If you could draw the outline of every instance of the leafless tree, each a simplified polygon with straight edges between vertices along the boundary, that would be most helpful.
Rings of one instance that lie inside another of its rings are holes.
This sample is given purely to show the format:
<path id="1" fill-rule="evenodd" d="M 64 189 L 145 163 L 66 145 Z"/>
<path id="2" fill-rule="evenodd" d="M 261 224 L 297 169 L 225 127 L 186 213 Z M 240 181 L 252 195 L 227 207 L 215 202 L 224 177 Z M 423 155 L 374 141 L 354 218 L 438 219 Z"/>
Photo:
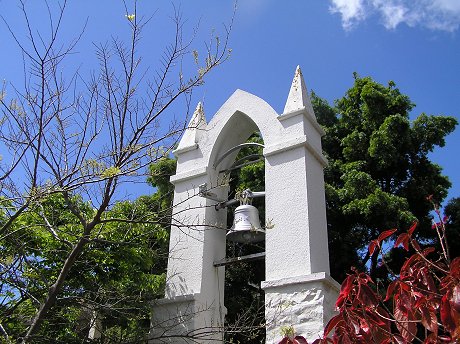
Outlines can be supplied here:
<path id="1" fill-rule="evenodd" d="M 186 118 L 172 122 L 166 115 L 169 108 L 180 99 L 185 100 L 184 113 L 188 113 L 192 90 L 201 85 L 208 74 L 229 57 L 227 41 L 231 26 L 226 27 L 223 40 L 213 37 L 205 47 L 204 58 L 191 48 L 192 41 L 184 37 L 183 21 L 177 11 L 174 17 L 175 35 L 173 41 L 160 55 L 160 68 L 152 73 L 142 65 L 138 53 L 142 30 L 150 19 L 140 16 L 135 5 L 132 11 L 126 7 L 126 21 L 131 34 L 129 43 L 114 38 L 107 44 L 95 45 L 100 68 L 88 78 L 77 72 L 70 75 L 65 73 L 64 62 L 74 51 L 80 36 L 65 45 L 58 43 L 67 3 L 65 0 L 58 5 L 47 5 L 50 32 L 48 37 L 36 32 L 31 23 L 25 1 L 18 0 L 29 37 L 23 42 L 4 18 L 2 18 L 24 59 L 24 81 L 22 85 L 4 85 L 0 93 L 0 146 L 3 154 L 0 163 L 0 239 L 12 235 L 12 224 L 32 207 L 40 206 L 42 200 L 51 195 L 60 195 L 65 201 L 66 206 L 78 220 L 79 226 L 78 234 L 72 239 L 58 231 L 43 216 L 43 221 L 50 233 L 67 247 L 66 257 L 57 277 L 50 282 L 46 299 L 36 300 L 39 306 L 26 331 L 23 342 L 30 342 L 60 294 L 71 269 L 84 252 L 84 248 L 95 239 L 95 231 L 100 224 L 117 220 L 109 218 L 108 211 L 121 194 L 122 184 L 134 181 L 145 173 L 146 166 L 169 154 L 186 125 Z M 94 212 L 84 212 L 76 203 L 74 195 L 79 195 L 89 202 Z M 185 59 L 195 60 L 195 72 L 190 72 L 183 69 Z"/>

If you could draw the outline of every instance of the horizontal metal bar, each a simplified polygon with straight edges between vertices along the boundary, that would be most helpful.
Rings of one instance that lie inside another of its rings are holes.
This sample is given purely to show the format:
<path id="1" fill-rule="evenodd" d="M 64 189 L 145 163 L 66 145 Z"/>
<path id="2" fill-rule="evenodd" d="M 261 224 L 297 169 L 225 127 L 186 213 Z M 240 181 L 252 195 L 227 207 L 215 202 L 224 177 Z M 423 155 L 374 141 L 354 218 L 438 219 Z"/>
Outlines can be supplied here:
<path id="1" fill-rule="evenodd" d="M 226 201 L 222 202 L 221 202 L 215 205 L 215 209 L 218 210 L 223 209 L 229 206 L 240 203 L 240 201 L 235 199 L 234 199 Z"/>
<path id="2" fill-rule="evenodd" d="M 260 260 L 265 259 L 265 252 L 261 252 L 261 253 L 252 254 L 244 256 L 237 257 L 231 258 L 225 258 L 221 260 L 217 261 L 214 262 L 214 266 L 217 267 L 223 266 L 238 262 L 249 261 Z"/>
<path id="3" fill-rule="evenodd" d="M 216 210 L 219 210 L 238 203 L 241 201 L 235 199 L 231 199 L 233 200 L 230 200 L 218 203 L 215 207 Z M 249 198 L 254 198 L 265 197 L 265 191 L 257 192 L 248 191 L 249 195 Z"/>
<path id="4" fill-rule="evenodd" d="M 265 191 L 261 191 L 257 192 L 249 191 L 249 196 L 250 198 L 254 198 L 265 197 L 266 194 Z"/>

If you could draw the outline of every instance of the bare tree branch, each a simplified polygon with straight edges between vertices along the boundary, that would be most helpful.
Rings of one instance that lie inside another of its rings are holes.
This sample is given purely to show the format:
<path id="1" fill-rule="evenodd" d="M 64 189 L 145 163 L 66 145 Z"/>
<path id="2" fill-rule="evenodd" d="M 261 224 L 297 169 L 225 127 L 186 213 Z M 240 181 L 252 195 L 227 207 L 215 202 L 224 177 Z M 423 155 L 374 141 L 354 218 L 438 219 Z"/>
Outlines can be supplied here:
<path id="1" fill-rule="evenodd" d="M 188 110 L 193 89 L 203 84 L 205 77 L 229 57 L 227 45 L 231 27 L 226 30 L 222 41 L 213 37 L 206 47 L 205 60 L 196 64 L 197 71 L 187 75 L 182 68 L 184 59 L 193 59 L 192 42 L 184 40 L 184 23 L 178 10 L 173 17 L 175 33 L 173 40 L 160 55 L 160 67 L 154 72 L 150 82 L 148 67 L 144 71 L 138 52 L 142 30 L 151 18 L 145 19 L 138 14 L 136 2 L 131 13 L 125 3 L 128 28 L 132 36 L 127 44 L 117 39 L 95 46 L 100 69 L 88 78 L 77 71 L 65 78 L 63 63 L 72 54 L 83 32 L 64 46 L 59 43 L 61 29 L 67 4 L 65 0 L 60 3 L 45 3 L 48 16 L 49 27 L 47 33 L 35 32 L 25 1 L 19 0 L 28 39 L 22 41 L 5 19 L 1 17 L 24 59 L 24 83 L 22 87 L 13 86 L 13 96 L 6 95 L 5 84 L 0 94 L 0 143 L 6 150 L 0 163 L 0 240 L 30 240 L 27 232 L 44 228 L 64 259 L 59 264 L 59 272 L 51 281 L 41 276 L 48 289 L 44 296 L 34 296 L 28 292 L 23 273 L 27 268 L 39 275 L 40 247 L 15 253 L 19 258 L 8 263 L 0 272 L 0 282 L 17 291 L 17 305 L 32 298 L 39 306 L 22 338 L 23 344 L 32 341 L 52 308 L 59 302 L 69 274 L 78 262 L 83 259 L 88 245 L 101 244 L 110 242 L 97 237 L 103 227 L 114 221 L 133 226 L 140 225 L 166 224 L 170 216 L 160 214 L 152 215 L 140 220 L 106 216 L 119 198 L 121 186 L 145 174 L 144 170 L 150 164 L 169 154 L 177 142 L 177 138 L 186 127 L 186 121 L 171 122 L 165 114 L 183 96 Z M 52 196 L 61 196 L 66 208 L 75 220 L 71 229 L 62 230 L 55 226 L 42 204 Z M 21 219 L 40 222 L 29 227 L 18 224 Z M 10 334 L 1 326 L 0 331 L 8 342 Z M 89 210 L 80 206 L 81 198 L 87 202 Z M 164 125 L 169 121 L 169 129 Z"/>

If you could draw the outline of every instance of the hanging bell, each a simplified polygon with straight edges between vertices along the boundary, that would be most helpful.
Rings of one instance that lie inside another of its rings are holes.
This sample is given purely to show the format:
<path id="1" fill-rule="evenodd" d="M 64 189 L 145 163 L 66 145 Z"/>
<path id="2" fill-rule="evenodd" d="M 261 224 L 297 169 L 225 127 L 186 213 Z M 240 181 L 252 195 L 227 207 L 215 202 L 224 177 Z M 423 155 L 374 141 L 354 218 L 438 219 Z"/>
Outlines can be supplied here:
<path id="1" fill-rule="evenodd" d="M 232 227 L 227 234 L 227 238 L 229 241 L 243 243 L 254 243 L 263 241 L 265 238 L 265 230 L 261 227 L 259 219 L 259 213 L 256 207 L 247 204 L 245 205 L 240 205 L 235 209 L 234 222 Z"/>

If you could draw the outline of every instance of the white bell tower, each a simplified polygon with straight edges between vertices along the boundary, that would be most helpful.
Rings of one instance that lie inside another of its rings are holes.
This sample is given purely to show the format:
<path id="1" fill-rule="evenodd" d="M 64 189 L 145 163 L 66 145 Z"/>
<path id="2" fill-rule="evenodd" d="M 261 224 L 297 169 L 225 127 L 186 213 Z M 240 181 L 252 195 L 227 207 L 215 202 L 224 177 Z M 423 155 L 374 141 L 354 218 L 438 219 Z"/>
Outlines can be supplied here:
<path id="1" fill-rule="evenodd" d="M 334 304 L 340 287 L 329 275 L 329 263 L 323 169 L 327 162 L 322 153 L 321 138 L 324 132 L 316 120 L 300 68 L 297 67 L 283 114 L 279 115 L 263 100 L 239 89 L 230 97 L 207 125 L 201 104 L 199 104 L 176 151 L 177 169 L 171 180 L 175 187 L 165 298 L 153 305 L 151 343 L 186 343 L 191 342 L 222 343 L 226 310 L 224 304 L 224 266 L 215 267 L 215 262 L 225 259 L 226 212 L 216 210 L 217 200 L 227 200 L 228 188 L 218 171 L 232 166 L 237 151 L 222 158 L 223 154 L 246 140 L 257 129 L 264 139 L 266 221 L 272 224 L 266 231 L 265 254 L 266 280 L 261 283 L 265 293 L 266 343 L 277 343 L 282 339 L 281 327 L 292 326 L 296 334 L 305 336 L 309 341 L 318 338 L 327 322 L 332 317 Z M 200 186 L 205 185 L 212 198 L 200 198 Z M 219 169 L 214 168 L 219 160 Z"/>

